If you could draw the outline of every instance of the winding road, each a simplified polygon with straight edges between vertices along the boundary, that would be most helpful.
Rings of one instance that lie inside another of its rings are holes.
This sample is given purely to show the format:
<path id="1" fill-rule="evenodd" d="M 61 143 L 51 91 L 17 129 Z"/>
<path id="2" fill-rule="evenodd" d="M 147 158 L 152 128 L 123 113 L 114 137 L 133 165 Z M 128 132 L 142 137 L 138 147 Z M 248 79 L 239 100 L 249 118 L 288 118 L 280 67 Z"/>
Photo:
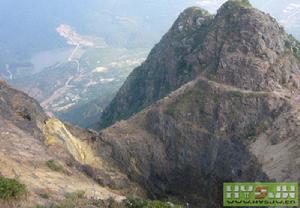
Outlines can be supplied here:
<path id="1" fill-rule="evenodd" d="M 68 89 L 74 86 L 69 83 L 74 79 L 75 75 L 70 77 L 68 79 L 63 86 L 57 89 L 53 92 L 51 96 L 44 100 L 41 104 L 42 107 L 46 109 L 57 99 L 63 95 L 64 95 L 67 90 Z M 79 60 L 75 59 L 74 58 L 74 57 L 76 53 L 80 47 L 80 46 L 78 43 L 75 48 L 72 52 L 68 59 L 68 62 L 73 62 L 77 64 L 77 73 L 79 73 L 81 72 L 80 68 L 80 64 Z"/>

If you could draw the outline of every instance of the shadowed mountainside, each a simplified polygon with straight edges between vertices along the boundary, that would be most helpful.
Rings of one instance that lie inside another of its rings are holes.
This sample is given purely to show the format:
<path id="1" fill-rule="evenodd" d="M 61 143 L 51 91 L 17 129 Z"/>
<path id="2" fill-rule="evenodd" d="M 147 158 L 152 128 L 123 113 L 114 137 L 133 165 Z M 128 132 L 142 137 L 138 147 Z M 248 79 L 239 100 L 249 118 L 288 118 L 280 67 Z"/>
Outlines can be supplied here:
<path id="1" fill-rule="evenodd" d="M 111 144 L 113 150 L 111 155 L 132 179 L 139 182 L 152 194 L 159 197 L 174 196 L 187 201 L 198 207 L 222 207 L 222 183 L 230 181 L 299 181 L 299 123 L 299 74 L 299 42 L 287 34 L 274 18 L 254 8 L 245 0 L 230 0 L 222 6 L 214 17 L 199 8 L 189 8 L 182 13 L 170 30 L 152 51 L 144 64 L 133 71 L 108 108 L 104 111 L 100 126 L 104 127 L 114 124 L 110 127 L 102 130 L 100 138 Z"/>

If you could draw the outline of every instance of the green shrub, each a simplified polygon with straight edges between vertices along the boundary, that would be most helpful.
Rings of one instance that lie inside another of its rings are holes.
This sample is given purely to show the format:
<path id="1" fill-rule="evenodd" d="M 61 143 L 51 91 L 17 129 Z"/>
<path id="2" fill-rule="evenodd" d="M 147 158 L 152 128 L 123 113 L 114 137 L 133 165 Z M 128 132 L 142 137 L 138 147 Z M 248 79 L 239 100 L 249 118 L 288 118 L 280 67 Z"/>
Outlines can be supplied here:
<path id="1" fill-rule="evenodd" d="M 179 205 L 175 205 L 169 202 L 153 201 L 143 199 L 139 199 L 138 198 L 134 199 L 127 199 L 125 203 L 127 208 L 183 208 L 183 207 Z"/>
<path id="2" fill-rule="evenodd" d="M 254 124 L 250 124 L 245 130 L 245 132 L 243 136 L 242 134 L 243 139 L 247 139 L 252 140 L 257 136 L 256 126 Z"/>
<path id="3" fill-rule="evenodd" d="M 298 60 L 299 62 L 300 60 L 300 42 L 295 38 L 291 35 L 288 36 L 289 40 L 286 44 L 286 47 L 291 50 L 291 51 L 293 54 Z"/>
<path id="4" fill-rule="evenodd" d="M 34 206 L 29 208 L 46 208 L 46 207 L 41 205 L 38 205 Z"/>
<path id="5" fill-rule="evenodd" d="M 252 7 L 252 6 L 249 1 L 250 0 L 229 0 L 228 2 L 232 3 L 238 6 L 245 7 Z"/>
<path id="6" fill-rule="evenodd" d="M 128 199 L 126 202 L 126 207 L 131 208 L 144 208 L 148 207 L 148 202 L 146 200 L 138 199 Z"/>
<path id="7" fill-rule="evenodd" d="M 50 199 L 51 195 L 52 194 L 48 193 L 44 192 L 46 193 L 40 193 L 39 196 L 44 199 Z"/>
<path id="8" fill-rule="evenodd" d="M 54 208 L 69 208 L 84 207 L 92 204 L 88 200 L 84 198 L 85 192 L 81 191 L 77 191 L 75 192 L 69 193 L 65 196 L 66 198 L 58 204 L 51 206 Z"/>
<path id="9" fill-rule="evenodd" d="M 85 192 L 83 191 L 75 191 L 77 192 L 68 193 L 66 196 L 67 199 L 80 199 L 84 198 L 85 194 Z"/>
<path id="10" fill-rule="evenodd" d="M 122 204 L 117 203 L 113 200 L 101 201 L 103 200 L 87 199 L 84 195 L 85 193 L 81 191 L 77 191 L 79 192 L 75 192 L 67 194 L 65 199 L 59 203 L 55 204 L 53 204 L 49 207 L 46 208 L 80 208 L 87 207 L 102 208 L 106 207 L 115 208 L 183 208 L 183 206 L 177 205 L 175 205 L 169 202 L 154 201 L 143 199 L 129 199 L 125 200 Z M 39 205 L 31 208 L 44 208 L 46 207 L 42 206 Z"/>
<path id="11" fill-rule="evenodd" d="M 232 96 L 241 98 L 242 97 L 245 95 L 241 92 L 239 91 L 232 91 L 231 94 Z"/>
<path id="12" fill-rule="evenodd" d="M 13 200 L 22 198 L 22 197 L 26 196 L 27 193 L 27 189 L 25 185 L 21 183 L 14 179 L 10 179 L 2 177 L 0 177 L 0 200 L 5 200 L 5 201 L 9 200 Z"/>
<path id="13" fill-rule="evenodd" d="M 111 198 L 107 199 L 108 200 L 89 199 L 85 197 L 85 192 L 83 191 L 77 191 L 70 193 L 66 194 L 64 199 L 59 202 L 54 203 L 46 205 L 47 206 L 38 205 L 31 207 L 27 207 L 30 208 L 126 208 L 124 204 L 122 202 L 121 204 L 115 201 Z"/>
<path id="14" fill-rule="evenodd" d="M 266 131 L 269 127 L 269 125 L 267 121 L 265 121 L 261 122 L 258 126 L 258 130 L 257 128 L 258 133 L 261 133 Z"/>
<path id="15" fill-rule="evenodd" d="M 52 170 L 56 172 L 63 172 L 63 173 L 65 172 L 64 167 L 55 161 L 54 160 L 50 160 L 46 162 L 46 165 Z"/>
<path id="16" fill-rule="evenodd" d="M 83 208 L 87 207 L 100 208 L 110 207 L 111 208 L 121 208 L 124 206 L 120 206 L 113 201 L 105 201 L 94 199 L 87 199 L 85 196 L 85 192 L 81 191 L 76 191 L 78 192 L 68 193 L 65 197 L 65 199 L 58 203 L 51 206 L 51 208 Z"/>
<path id="17" fill-rule="evenodd" d="M 176 114 L 176 106 L 172 104 L 166 107 L 168 108 L 165 109 L 165 113 L 171 116 L 175 116 Z"/>

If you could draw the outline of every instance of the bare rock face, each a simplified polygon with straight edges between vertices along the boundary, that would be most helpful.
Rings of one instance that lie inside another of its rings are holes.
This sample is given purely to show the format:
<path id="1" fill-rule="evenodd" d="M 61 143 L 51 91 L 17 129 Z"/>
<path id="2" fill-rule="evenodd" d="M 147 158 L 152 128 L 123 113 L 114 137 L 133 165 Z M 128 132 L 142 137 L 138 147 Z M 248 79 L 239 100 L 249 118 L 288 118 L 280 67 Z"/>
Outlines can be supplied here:
<path id="1" fill-rule="evenodd" d="M 14 206 L 23 207 L 29 207 L 39 205 L 49 206 L 64 199 L 65 194 L 81 191 L 84 192 L 87 199 L 97 199 L 105 201 L 112 199 L 119 201 L 125 199 L 124 194 L 134 190 L 139 190 L 139 186 L 131 183 L 127 176 L 118 169 L 113 163 L 109 164 L 101 158 L 93 148 L 92 142 L 89 137 L 95 135 L 85 130 L 77 130 L 76 132 L 74 127 L 68 127 L 57 119 L 50 119 L 36 101 L 24 93 L 13 89 L 1 80 L 0 85 L 0 174 L 2 177 L 15 178 L 26 185 L 29 192 L 26 200 L 18 202 L 12 201 Z M 1 200 L 1 207 L 12 207 L 12 205 L 3 205 Z M 90 169 L 93 174 L 89 174 Z M 143 194 L 143 189 L 139 193 Z M 46 195 L 50 197 L 42 197 Z"/>
<path id="2" fill-rule="evenodd" d="M 227 1 L 219 10 L 213 21 L 210 31 L 203 45 L 204 50 L 198 52 L 198 57 L 194 61 L 195 70 L 199 69 L 199 73 L 203 73 L 215 80 L 245 89 L 258 90 L 272 90 L 279 89 L 283 87 L 294 88 L 298 88 L 299 80 L 294 77 L 299 76 L 298 63 L 288 45 L 291 41 L 280 25 L 270 16 L 248 6 L 237 6 L 235 1 Z M 194 57 L 193 53 L 190 57 Z"/>
<path id="3" fill-rule="evenodd" d="M 183 84 L 193 79 L 195 74 L 193 72 L 191 67 L 186 61 L 186 56 L 193 51 L 193 43 L 197 41 L 201 42 L 206 35 L 208 27 L 212 21 L 212 17 L 207 11 L 194 7 L 193 7 L 185 10 L 174 24 L 170 30 L 154 48 L 151 52 L 147 60 L 139 67 L 132 72 L 108 108 L 104 111 L 100 125 L 102 128 L 108 126 L 121 119 L 127 119 L 133 114 L 141 110 L 176 89 Z"/>
<path id="4" fill-rule="evenodd" d="M 24 93 L 13 89 L 4 82 L 0 80 L 0 117 L 4 120 L 8 120 L 15 124 L 15 125 L 23 130 L 35 135 L 36 136 L 41 136 L 40 128 L 43 124 L 43 123 L 48 117 L 40 106 L 38 102 Z"/>
<path id="5" fill-rule="evenodd" d="M 254 8 L 245 0 L 230 0 L 222 6 L 214 17 L 201 9 L 193 8 L 185 10 L 159 44 L 151 52 L 146 62 L 134 70 L 111 104 L 104 113 L 101 121 L 102 127 L 115 124 L 101 131 L 96 142 L 108 144 L 111 149 L 105 156 L 114 160 L 117 164 L 132 180 L 140 183 L 154 197 L 176 197 L 197 207 L 222 207 L 222 183 L 230 181 L 300 181 L 299 131 L 300 113 L 299 103 L 300 97 L 299 83 L 300 79 L 299 42 L 285 33 L 284 29 L 271 17 Z M 98 149 L 99 155 L 103 150 L 99 145 Z"/>

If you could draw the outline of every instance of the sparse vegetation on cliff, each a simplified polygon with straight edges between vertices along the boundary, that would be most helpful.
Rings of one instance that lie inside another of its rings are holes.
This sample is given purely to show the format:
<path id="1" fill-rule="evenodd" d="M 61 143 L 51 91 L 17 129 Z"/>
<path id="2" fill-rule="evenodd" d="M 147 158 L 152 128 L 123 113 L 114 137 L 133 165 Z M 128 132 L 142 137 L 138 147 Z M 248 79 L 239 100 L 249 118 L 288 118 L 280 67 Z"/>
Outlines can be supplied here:
<path id="1" fill-rule="evenodd" d="M 106 200 L 88 199 L 85 197 L 85 193 L 81 191 L 77 191 L 77 192 L 70 193 L 65 196 L 65 199 L 60 202 L 56 203 L 54 203 L 48 206 L 37 205 L 34 207 L 30 207 L 33 208 L 80 208 L 84 207 L 103 208 L 183 208 L 183 206 L 174 204 L 169 202 L 164 202 L 156 200 L 152 201 L 153 200 L 139 199 L 141 198 L 129 199 L 125 200 L 122 202 L 117 202 L 111 199 Z"/>
<path id="2" fill-rule="evenodd" d="M 27 190 L 26 186 L 15 179 L 11 179 L 2 177 L 0 177 L 0 204 L 2 199 L 4 201 L 16 200 L 21 199 L 21 198 L 26 196 L 27 192 Z"/>
<path id="3" fill-rule="evenodd" d="M 229 0 L 228 3 L 229 3 L 236 6 L 245 7 L 252 7 L 251 2 L 250 4 L 249 0 Z"/>
<path id="4" fill-rule="evenodd" d="M 55 161 L 54 160 L 50 160 L 46 162 L 47 167 L 48 167 L 52 170 L 56 172 L 60 172 L 64 173 L 65 171 L 62 165 L 61 165 Z"/>
<path id="5" fill-rule="evenodd" d="M 153 201 L 141 199 L 130 199 L 126 200 L 126 208 L 183 208 L 183 207 L 179 205 L 175 205 L 169 202 Z"/>
<path id="6" fill-rule="evenodd" d="M 285 46 L 289 47 L 287 48 L 290 49 L 294 56 L 300 61 L 300 42 L 291 35 L 289 35 L 289 42 L 285 44 L 287 45 Z"/>

